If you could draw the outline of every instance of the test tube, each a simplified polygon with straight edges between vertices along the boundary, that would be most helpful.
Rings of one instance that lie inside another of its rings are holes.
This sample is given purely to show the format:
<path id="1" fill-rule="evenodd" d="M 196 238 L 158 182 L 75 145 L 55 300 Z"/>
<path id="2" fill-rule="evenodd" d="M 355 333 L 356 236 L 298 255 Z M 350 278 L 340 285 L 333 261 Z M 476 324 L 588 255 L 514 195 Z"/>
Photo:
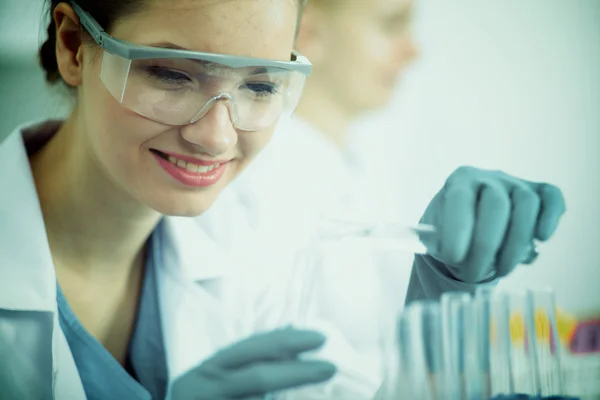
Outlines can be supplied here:
<path id="1" fill-rule="evenodd" d="M 373 240 L 379 240 L 380 243 L 387 241 L 394 243 L 394 247 L 403 249 L 408 252 L 412 252 L 416 254 L 427 254 L 428 250 L 424 244 L 423 239 L 432 238 L 439 234 L 439 230 L 436 226 L 428 224 L 419 224 L 415 225 L 394 221 L 374 221 L 354 220 L 342 218 L 333 218 L 322 216 L 318 221 L 319 238 L 324 239 L 328 239 L 346 237 L 358 237 L 369 238 Z M 539 243 L 535 240 L 528 248 L 524 257 L 520 262 L 524 264 L 532 264 L 538 257 Z"/>
<path id="2" fill-rule="evenodd" d="M 482 368 L 481 343 L 484 338 L 481 337 L 481 330 L 477 328 L 480 323 L 480 317 L 476 302 L 472 300 L 470 302 L 463 304 L 462 318 L 463 322 L 463 343 L 462 362 L 464 370 L 464 388 L 462 396 L 462 400 L 489 400 L 488 390 L 489 374 Z"/>
<path id="3" fill-rule="evenodd" d="M 388 399 L 407 399 L 412 397 L 412 386 L 411 375 L 415 374 L 414 370 L 414 366 L 411 360 L 411 341 L 410 337 L 411 331 L 411 325 L 407 307 L 398 317 L 396 329 L 396 341 L 397 345 L 396 349 L 397 353 L 396 373 L 394 381 L 394 389 Z"/>
<path id="4" fill-rule="evenodd" d="M 492 340 L 495 334 L 494 330 L 495 326 L 492 322 L 492 310 L 493 296 L 495 292 L 493 287 L 483 286 L 476 289 L 474 304 L 477 324 L 476 329 L 478 337 L 478 347 L 477 358 L 478 366 L 481 376 L 481 394 L 483 399 L 490 399 L 492 395 L 491 366 L 491 358 Z"/>
<path id="5" fill-rule="evenodd" d="M 511 369 L 515 393 L 532 396 L 539 394 L 539 382 L 536 377 L 537 365 L 535 354 L 532 348 L 535 327 L 534 326 L 534 314 L 528 291 L 515 291 L 507 294 L 509 303 L 509 329 Z"/>
<path id="6" fill-rule="evenodd" d="M 493 319 L 498 328 L 495 338 L 495 350 L 494 354 L 497 358 L 492 361 L 492 365 L 498 365 L 499 369 L 498 389 L 497 394 L 529 396 L 537 395 L 538 390 L 535 378 L 536 365 L 535 358 L 529 349 L 531 326 L 530 322 L 532 313 L 525 294 L 513 292 L 497 292 Z"/>
<path id="7" fill-rule="evenodd" d="M 426 254 L 427 250 L 425 246 L 422 242 L 422 238 L 435 234 L 436 230 L 434 226 L 423 224 L 411 225 L 400 223 L 391 222 L 367 221 L 354 220 L 337 218 L 321 217 L 318 221 L 318 225 L 319 239 L 324 240 L 347 239 L 345 240 L 360 238 L 365 239 L 378 246 L 385 247 L 391 246 L 395 249 L 399 249 L 408 253 L 422 254 Z"/>
<path id="8" fill-rule="evenodd" d="M 442 295 L 440 302 L 441 302 L 442 341 L 443 353 L 443 378 L 448 399 L 462 400 L 465 397 L 466 387 L 464 357 L 465 355 L 465 334 L 470 330 L 465 327 L 465 307 L 470 303 L 471 297 L 469 294 L 462 292 L 450 292 Z"/>
<path id="9" fill-rule="evenodd" d="M 489 294 L 490 328 L 489 353 L 491 392 L 493 396 L 506 395 L 515 393 L 515 386 L 513 375 L 511 360 L 510 325 L 510 306 L 508 294 L 500 291 L 496 291 Z"/>
<path id="10" fill-rule="evenodd" d="M 447 399 L 443 377 L 442 335 L 440 309 L 439 303 L 430 301 L 418 301 L 407 307 L 399 318 L 398 337 L 400 362 L 398 370 L 399 378 L 399 394 L 396 398 L 401 398 L 425 400 L 438 400 Z"/>
<path id="11" fill-rule="evenodd" d="M 489 377 L 488 368 L 482 368 L 482 330 L 479 326 L 480 320 L 477 303 L 469 294 L 462 292 L 452 292 L 443 294 L 441 299 L 442 337 L 443 342 L 445 391 L 448 399 L 469 400 L 489 399 L 487 390 Z M 489 317 L 484 320 L 489 326 Z"/>
<path id="12" fill-rule="evenodd" d="M 558 332 L 556 316 L 556 309 L 554 291 L 548 288 L 530 290 L 529 294 L 533 315 L 533 319 L 532 323 L 534 327 L 532 338 L 532 349 L 535 355 L 537 367 L 536 369 L 539 386 L 539 393 L 542 397 L 564 395 L 564 387 L 562 378 L 561 357 L 561 348 L 558 336 Z"/>

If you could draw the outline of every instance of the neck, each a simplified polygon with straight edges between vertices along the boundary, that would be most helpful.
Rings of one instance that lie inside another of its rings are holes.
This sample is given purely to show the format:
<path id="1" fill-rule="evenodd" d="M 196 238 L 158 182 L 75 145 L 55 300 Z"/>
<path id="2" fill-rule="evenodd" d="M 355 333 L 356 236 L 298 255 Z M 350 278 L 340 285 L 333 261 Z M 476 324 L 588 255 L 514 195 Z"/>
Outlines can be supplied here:
<path id="1" fill-rule="evenodd" d="M 312 84 L 307 83 L 297 109 L 296 114 L 311 124 L 311 125 L 341 148 L 345 148 L 349 126 L 355 115 L 347 110 L 337 101 L 324 90 L 320 89 L 317 83 Z"/>
<path id="2" fill-rule="evenodd" d="M 45 147 L 32 157 L 31 163 L 43 214 L 53 259 L 57 269 L 65 269 L 83 276 L 111 280 L 129 276 L 134 268 L 142 262 L 146 241 L 160 218 L 159 214 L 136 201 L 114 183 L 102 169 L 88 149 L 86 137 L 78 125 L 77 116 L 75 112 Z"/>

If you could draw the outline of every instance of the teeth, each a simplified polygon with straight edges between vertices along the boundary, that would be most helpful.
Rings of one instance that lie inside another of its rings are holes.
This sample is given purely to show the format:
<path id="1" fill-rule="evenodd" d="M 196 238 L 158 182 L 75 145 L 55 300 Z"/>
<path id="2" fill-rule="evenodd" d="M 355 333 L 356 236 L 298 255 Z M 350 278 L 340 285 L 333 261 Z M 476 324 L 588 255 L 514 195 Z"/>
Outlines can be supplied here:
<path id="1" fill-rule="evenodd" d="M 222 165 L 219 163 L 208 166 L 202 166 L 191 163 L 181 160 L 180 160 L 173 156 L 169 156 L 168 161 L 173 164 L 190 172 L 195 173 L 206 173 L 211 171 L 216 168 L 218 168 Z"/>
<path id="2" fill-rule="evenodd" d="M 191 172 L 199 172 L 199 169 L 203 167 L 200 167 L 191 163 L 187 163 L 186 165 L 186 169 Z M 202 172 L 201 170 L 200 172 Z"/>

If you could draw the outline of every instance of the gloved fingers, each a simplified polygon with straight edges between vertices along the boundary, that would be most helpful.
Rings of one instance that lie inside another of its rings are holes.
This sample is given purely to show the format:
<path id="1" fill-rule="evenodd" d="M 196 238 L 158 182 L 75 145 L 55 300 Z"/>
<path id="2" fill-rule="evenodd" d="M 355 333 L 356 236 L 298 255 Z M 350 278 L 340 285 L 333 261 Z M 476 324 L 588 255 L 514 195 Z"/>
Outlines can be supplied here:
<path id="1" fill-rule="evenodd" d="M 566 206 L 564 197 L 560 189 L 553 185 L 547 184 L 537 184 L 537 192 L 541 199 L 541 209 L 539 215 L 535 232 L 535 237 L 540 240 L 544 241 L 549 239 L 555 231 L 562 216 L 566 210 Z"/>
<path id="2" fill-rule="evenodd" d="M 295 361 L 290 361 L 266 363 L 258 363 L 250 367 L 232 373 L 229 384 L 226 389 L 226 396 L 236 399 L 245 398 L 252 396 L 264 396 L 268 393 L 289 389 L 311 384 L 316 384 L 324 382 L 332 378 L 336 372 L 336 367 L 329 362 L 316 360 L 297 360 Z"/>
<path id="3" fill-rule="evenodd" d="M 477 186 L 474 181 L 454 179 L 451 184 L 446 187 L 443 202 L 440 206 L 442 210 L 439 218 L 440 230 L 438 248 L 432 255 L 447 264 L 456 265 L 461 263 L 467 255 L 472 238 L 475 221 L 475 211 L 477 191 Z"/>
<path id="4" fill-rule="evenodd" d="M 429 204 L 419 223 L 422 224 L 430 225 L 436 228 L 440 226 L 440 219 L 442 218 L 442 214 L 445 194 L 445 190 L 440 190 L 435 196 Z M 435 255 L 439 253 L 440 245 L 440 235 L 438 231 L 433 232 L 418 232 L 419 238 L 422 244 L 426 247 L 430 255 Z"/>
<path id="5" fill-rule="evenodd" d="M 533 242 L 535 230 L 540 208 L 541 201 L 537 193 L 530 189 L 525 189 L 520 187 L 513 190 L 511 195 L 512 203 L 512 213 L 508 229 L 503 246 L 498 258 L 497 267 L 497 273 L 500 277 L 508 275 L 516 266 L 520 264 Z"/>
<path id="6" fill-rule="evenodd" d="M 489 181 L 484 183 L 480 192 L 477 204 L 475 228 L 468 255 L 461 272 L 461 280 L 468 283 L 477 283 L 483 281 L 491 273 L 496 262 L 496 255 L 501 247 L 510 221 L 511 205 L 511 200 L 507 191 L 503 185 L 495 181 Z"/>
<path id="7" fill-rule="evenodd" d="M 317 349 L 325 343 L 326 337 L 315 331 L 286 328 L 252 336 L 234 344 L 220 351 L 202 364 L 210 368 L 227 369 L 236 369 L 252 363 L 264 361 L 289 360 L 294 358 L 300 353 Z"/>

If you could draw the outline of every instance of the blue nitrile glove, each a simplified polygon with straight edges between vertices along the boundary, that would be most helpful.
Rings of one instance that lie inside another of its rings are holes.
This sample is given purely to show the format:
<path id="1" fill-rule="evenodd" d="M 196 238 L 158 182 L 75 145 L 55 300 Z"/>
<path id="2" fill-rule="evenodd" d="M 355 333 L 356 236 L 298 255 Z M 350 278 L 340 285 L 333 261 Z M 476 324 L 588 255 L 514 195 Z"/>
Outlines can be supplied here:
<path id="1" fill-rule="evenodd" d="M 473 284 L 489 281 L 497 277 L 505 276 L 524 260 L 535 239 L 542 241 L 548 240 L 554 233 L 561 217 L 565 211 L 565 203 L 561 191 L 553 185 L 526 181 L 509 175 L 500 171 L 490 171 L 469 167 L 461 167 L 452 173 L 441 190 L 430 203 L 420 222 L 437 226 L 437 234 L 422 238 L 431 257 L 437 261 L 442 273 L 462 282 Z"/>
<path id="2" fill-rule="evenodd" d="M 271 392 L 298 387 L 303 385 L 320 383 L 331 379 L 336 371 L 335 366 L 328 362 L 315 360 L 300 360 L 298 357 L 301 353 L 317 349 L 325 343 L 325 337 L 318 332 L 288 328 L 252 336 L 220 351 L 197 367 L 186 373 L 174 383 L 171 400 L 204 400 L 261 399 Z"/>

